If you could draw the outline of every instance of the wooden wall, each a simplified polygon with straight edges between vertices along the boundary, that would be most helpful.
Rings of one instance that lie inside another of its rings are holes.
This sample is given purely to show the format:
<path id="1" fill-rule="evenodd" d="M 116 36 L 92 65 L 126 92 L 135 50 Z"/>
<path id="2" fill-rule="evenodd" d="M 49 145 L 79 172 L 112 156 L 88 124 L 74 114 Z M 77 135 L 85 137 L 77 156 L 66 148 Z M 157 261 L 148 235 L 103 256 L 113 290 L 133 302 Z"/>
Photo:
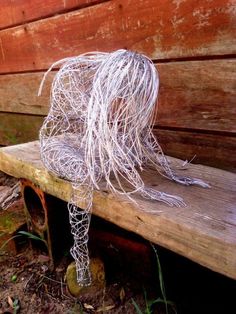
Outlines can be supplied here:
<path id="1" fill-rule="evenodd" d="M 50 83 L 55 73 L 51 73 L 44 89 L 42 97 L 37 97 L 38 87 L 44 71 L 55 61 L 61 58 L 95 50 L 110 51 L 120 48 L 126 48 L 146 54 L 154 60 L 160 75 L 160 87 L 158 111 L 155 132 L 166 154 L 190 160 L 196 154 L 195 161 L 227 169 L 236 170 L 236 57 L 236 1 L 228 0 L 211 0 L 207 1 L 187 0 L 52 0 L 44 1 L 43 6 L 41 0 L 2 0 L 0 10 L 0 145 L 16 144 L 38 138 L 38 132 L 44 117 L 48 112 Z"/>

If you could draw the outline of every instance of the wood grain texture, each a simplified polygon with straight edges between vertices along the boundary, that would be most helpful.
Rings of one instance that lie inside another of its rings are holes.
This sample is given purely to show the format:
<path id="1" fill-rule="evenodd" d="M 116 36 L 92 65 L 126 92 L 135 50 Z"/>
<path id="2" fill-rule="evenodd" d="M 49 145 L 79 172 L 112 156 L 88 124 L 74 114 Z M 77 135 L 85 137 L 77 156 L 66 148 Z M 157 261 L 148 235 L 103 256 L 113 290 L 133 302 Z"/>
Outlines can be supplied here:
<path id="1" fill-rule="evenodd" d="M 227 55 L 236 53 L 236 38 L 235 34 L 236 28 L 236 2 L 229 0 L 219 0 L 203 2 L 194 0 L 185 1 L 165 0 L 129 0 L 114 0 L 98 5 L 67 13 L 39 21 L 33 22 L 26 25 L 0 31 L 0 73 L 8 73 L 22 71 L 45 69 L 53 62 L 61 58 L 93 50 L 108 51 L 124 47 L 144 53 L 153 59 L 159 59 L 200 56 Z"/>
<path id="2" fill-rule="evenodd" d="M 156 124 L 163 127 L 180 128 L 204 130 L 224 131 L 236 133 L 236 60 L 227 60 L 188 61 L 184 62 L 174 62 L 156 65 L 160 76 L 160 87 L 157 116 Z M 51 81 L 55 73 L 49 74 L 45 83 L 41 97 L 37 96 L 38 89 L 42 78 L 43 73 L 25 73 L 27 74 L 0 75 L 0 111 L 44 115 L 48 114 Z"/>
<path id="3" fill-rule="evenodd" d="M 50 103 L 50 90 L 53 77 L 55 73 L 52 72 L 48 74 L 47 79 L 44 84 L 42 95 L 38 98 L 38 93 L 39 87 L 44 73 L 32 73 L 20 74 L 4 75 L 0 75 L 0 112 L 25 113 L 35 115 L 47 115 L 49 109 Z"/>
<path id="4" fill-rule="evenodd" d="M 90 5 L 102 2 L 102 0 L 55 0 L 48 0 L 43 2 L 43 5 L 41 0 L 1 0 L 0 13 L 0 29 L 6 28 L 21 24 L 24 24 L 28 22 L 50 16 L 51 15 L 55 15 L 69 10 L 81 8 Z"/>
<path id="5" fill-rule="evenodd" d="M 0 113 L 0 145 L 11 145 L 30 141 L 38 139 L 39 130 L 43 122 L 43 116 L 38 116 L 18 114 L 14 114 Z"/>
<path id="6" fill-rule="evenodd" d="M 199 163 L 236 172 L 236 156 L 235 152 L 236 144 L 236 136 L 224 136 L 217 134 L 213 134 L 190 132 L 183 131 L 177 130 L 155 130 L 154 134 L 157 138 L 165 154 L 186 160 L 190 161 L 194 157 L 193 163 Z"/>
<path id="7" fill-rule="evenodd" d="M 201 163 L 233 171 L 236 171 L 236 159 L 235 155 L 236 137 L 224 135 L 199 133 L 193 131 L 167 130 L 154 130 L 154 133 L 161 145 L 165 153 L 172 156 L 190 160 L 196 155 L 194 162 Z M 44 117 L 42 116 L 8 113 L 0 113 L 0 145 L 9 145 L 22 143 L 38 139 L 39 130 L 43 122 Z"/>
<path id="8" fill-rule="evenodd" d="M 145 200 L 138 196 L 134 196 L 136 204 L 131 202 L 123 196 L 114 196 L 104 188 L 94 194 L 93 213 L 123 228 L 134 232 L 153 242 L 169 249 L 213 270 L 230 277 L 236 279 L 236 207 L 236 175 L 222 170 L 199 165 L 191 165 L 185 174 L 201 178 L 211 184 L 211 189 L 206 189 L 195 187 L 187 187 L 173 183 L 150 170 L 142 174 L 147 185 L 159 189 L 168 193 L 182 196 L 187 204 L 187 208 L 171 208 L 161 203 Z M 0 170 L 16 177 L 29 179 L 36 184 L 44 191 L 66 201 L 70 200 L 71 190 L 70 184 L 49 174 L 46 169 L 42 166 L 39 155 L 39 142 L 34 142 L 0 149 Z M 155 214 L 144 213 L 143 209 L 155 211 Z M 178 165 L 180 161 L 171 159 L 172 165 Z"/>
<path id="9" fill-rule="evenodd" d="M 236 133 L 236 60 L 229 60 L 215 60 L 180 62 L 176 62 L 157 65 L 160 76 L 160 82 L 159 103 L 156 123 L 161 126 L 170 127 L 199 129 L 203 130 L 226 131 Z"/>

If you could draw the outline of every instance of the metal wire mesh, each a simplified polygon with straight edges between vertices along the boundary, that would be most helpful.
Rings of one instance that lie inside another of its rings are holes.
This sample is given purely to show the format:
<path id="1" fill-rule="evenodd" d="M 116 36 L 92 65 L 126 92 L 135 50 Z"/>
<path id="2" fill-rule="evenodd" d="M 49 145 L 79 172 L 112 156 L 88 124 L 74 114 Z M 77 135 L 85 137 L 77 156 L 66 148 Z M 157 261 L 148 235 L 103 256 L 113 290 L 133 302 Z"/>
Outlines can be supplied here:
<path id="1" fill-rule="evenodd" d="M 179 176 L 171 170 L 168 162 L 152 132 L 152 126 L 159 85 L 158 73 L 152 61 L 145 56 L 137 53 L 125 50 L 118 50 L 111 53 L 95 52 L 61 60 L 52 65 L 43 78 L 40 88 L 40 93 L 47 74 L 54 66 L 61 66 L 54 79 L 51 91 L 51 107 L 40 131 L 41 158 L 46 168 L 58 176 L 71 182 L 73 190 L 68 207 L 74 243 L 71 253 L 76 262 L 78 282 L 82 285 L 87 285 L 91 283 L 89 272 L 89 258 L 87 245 L 89 224 L 91 215 L 93 189 L 99 189 L 100 180 L 105 181 L 108 189 L 116 193 L 123 193 L 130 197 L 133 193 L 138 192 L 144 197 L 163 202 L 171 206 L 185 206 L 181 197 L 167 194 L 145 186 L 140 174 L 146 164 L 151 163 L 161 175 L 185 185 L 195 184 L 206 187 L 205 183 L 200 180 Z M 128 192 L 125 187 L 128 185 L 133 188 Z M 83 205 L 83 210 L 77 207 L 82 201 Z"/>

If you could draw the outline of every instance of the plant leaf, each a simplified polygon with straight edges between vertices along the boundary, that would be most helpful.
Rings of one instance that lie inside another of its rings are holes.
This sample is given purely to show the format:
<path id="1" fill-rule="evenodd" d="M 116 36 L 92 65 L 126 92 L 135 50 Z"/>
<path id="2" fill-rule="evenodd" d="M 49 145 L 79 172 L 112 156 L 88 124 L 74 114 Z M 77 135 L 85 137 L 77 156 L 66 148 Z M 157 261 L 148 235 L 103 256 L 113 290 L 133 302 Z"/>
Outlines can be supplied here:
<path id="1" fill-rule="evenodd" d="M 16 235 L 14 236 L 13 236 L 4 242 L 0 248 L 0 251 L 6 246 L 8 242 L 9 242 L 15 238 L 22 236 L 20 235 Z"/>
<path id="2" fill-rule="evenodd" d="M 96 312 L 104 312 L 114 309 L 112 308 L 116 308 L 115 307 L 114 303 L 113 305 L 103 306 L 98 308 Z"/>
<path id="3" fill-rule="evenodd" d="M 132 297 L 132 302 L 134 306 L 137 313 L 138 314 L 143 314 L 143 313 L 139 307 L 138 305 Z"/>
<path id="4" fill-rule="evenodd" d="M 164 304 L 165 302 L 166 313 L 168 314 L 168 307 L 166 295 L 165 290 L 164 282 L 162 272 L 161 265 L 157 251 L 154 245 L 151 242 L 151 245 L 155 253 L 158 269 L 159 281 L 161 291 L 163 298 Z"/>
<path id="5" fill-rule="evenodd" d="M 14 309 L 14 304 L 12 299 L 9 295 L 8 297 L 8 303 L 12 309 L 13 307 Z"/>
<path id="6" fill-rule="evenodd" d="M 121 302 L 123 302 L 125 298 L 125 291 L 123 287 L 122 287 L 120 291 L 119 295 Z"/>
<path id="7" fill-rule="evenodd" d="M 18 234 L 24 235 L 31 239 L 42 241 L 45 242 L 43 241 L 45 240 L 40 237 L 33 234 L 29 232 L 23 231 L 19 231 Z"/>
<path id="8" fill-rule="evenodd" d="M 94 307 L 92 305 L 85 303 L 83 305 L 85 309 L 92 310 L 94 310 Z"/>

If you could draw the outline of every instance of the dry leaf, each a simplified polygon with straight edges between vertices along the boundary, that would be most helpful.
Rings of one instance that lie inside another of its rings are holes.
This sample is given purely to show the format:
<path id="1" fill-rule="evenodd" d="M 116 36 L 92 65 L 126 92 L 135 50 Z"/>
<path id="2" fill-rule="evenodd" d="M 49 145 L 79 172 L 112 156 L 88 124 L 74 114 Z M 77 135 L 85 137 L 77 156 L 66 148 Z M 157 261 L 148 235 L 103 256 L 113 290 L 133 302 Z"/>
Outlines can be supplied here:
<path id="1" fill-rule="evenodd" d="M 125 298 L 125 291 L 123 287 L 122 287 L 120 291 L 119 295 L 121 302 L 123 302 Z"/>
<path id="2" fill-rule="evenodd" d="M 92 310 L 94 310 L 94 307 L 92 305 L 85 303 L 83 305 L 85 309 Z"/>
<path id="3" fill-rule="evenodd" d="M 96 312 L 103 312 L 108 311 L 116 307 L 114 306 L 116 305 L 110 305 L 106 306 L 103 306 L 99 308 L 98 308 Z"/>
<path id="4" fill-rule="evenodd" d="M 8 297 L 8 303 L 12 309 L 13 307 L 14 309 L 14 306 L 12 298 L 9 296 Z"/>

